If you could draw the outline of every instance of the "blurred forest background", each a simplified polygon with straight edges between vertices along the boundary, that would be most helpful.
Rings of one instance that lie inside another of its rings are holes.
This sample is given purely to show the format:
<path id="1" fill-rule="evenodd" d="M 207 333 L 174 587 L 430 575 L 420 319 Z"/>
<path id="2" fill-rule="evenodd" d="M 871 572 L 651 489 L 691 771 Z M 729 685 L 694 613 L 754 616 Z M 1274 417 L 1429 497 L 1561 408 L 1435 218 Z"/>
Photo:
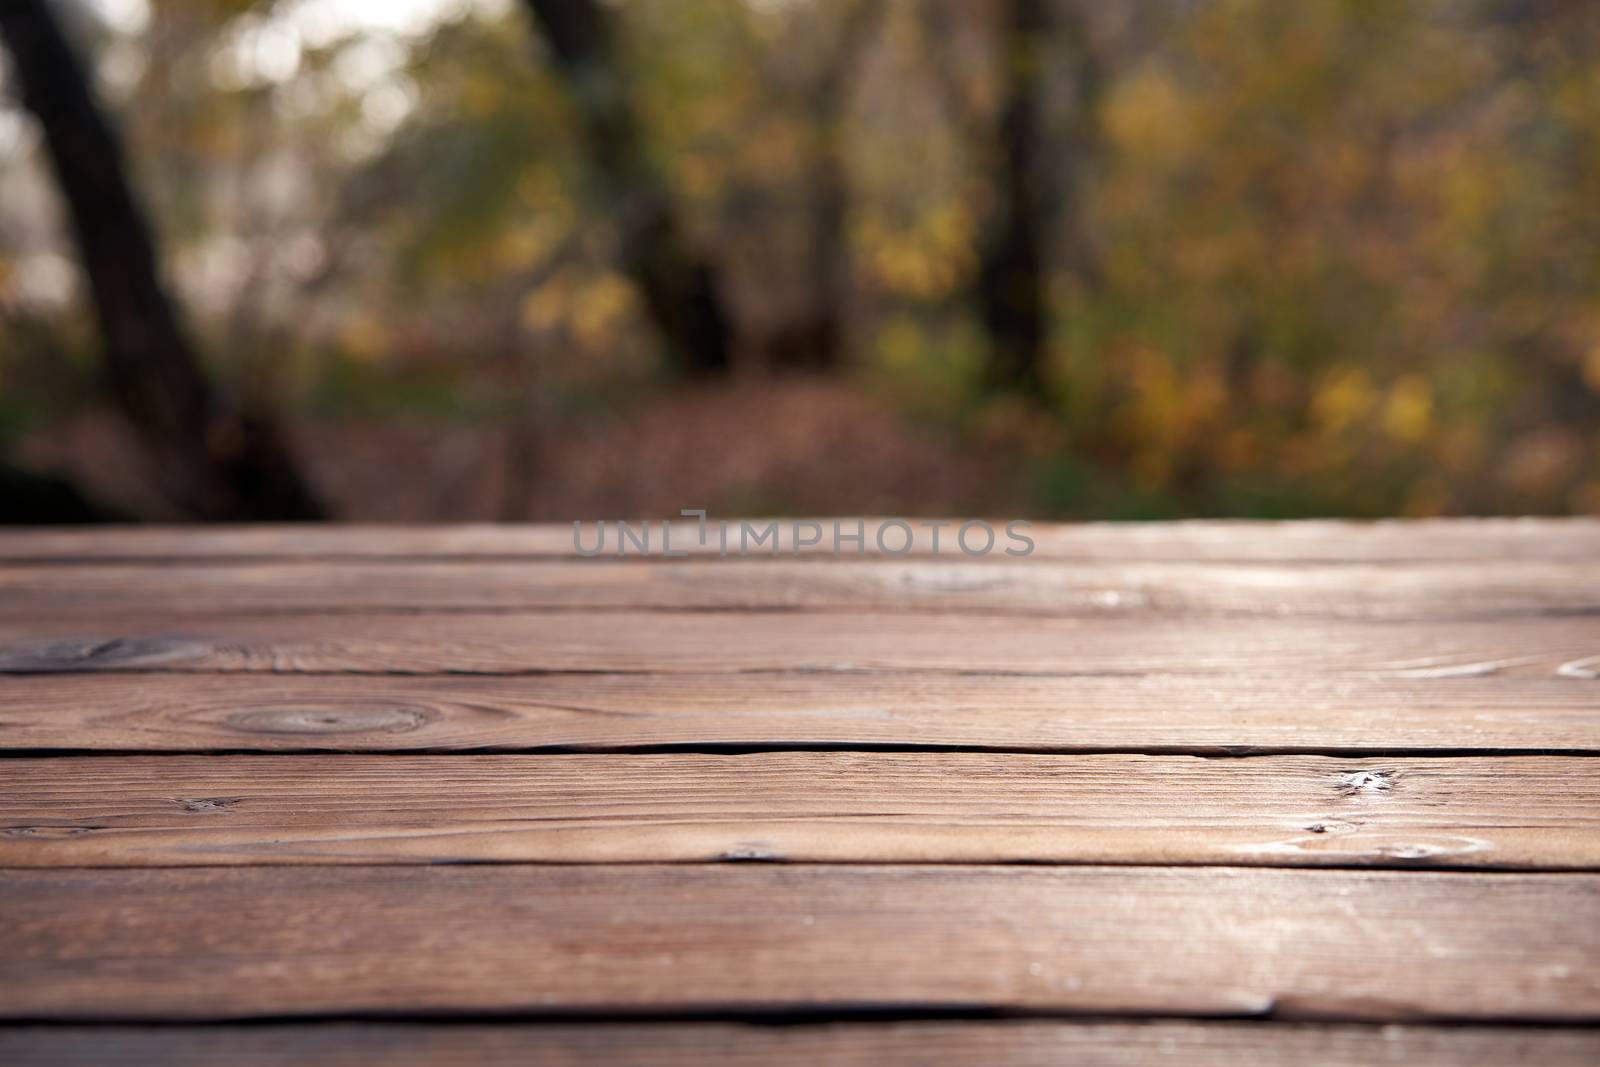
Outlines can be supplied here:
<path id="1" fill-rule="evenodd" d="M 138 246 L 114 220 L 88 224 L 104 248 L 78 247 L 47 127 L 85 120 L 48 49 L 14 47 L 0 104 L 0 443 L 9 518 L 64 518 L 78 511 L 142 518 L 557 519 L 667 515 L 698 505 L 719 514 L 942 513 L 1088 518 L 1600 512 L 1600 5 L 1584 0 L 422 0 L 5 0 L 12 45 L 34 8 L 54 15 L 120 144 L 168 294 L 141 284 Z M 114 178 L 89 165 L 77 169 L 83 206 L 115 209 Z"/>

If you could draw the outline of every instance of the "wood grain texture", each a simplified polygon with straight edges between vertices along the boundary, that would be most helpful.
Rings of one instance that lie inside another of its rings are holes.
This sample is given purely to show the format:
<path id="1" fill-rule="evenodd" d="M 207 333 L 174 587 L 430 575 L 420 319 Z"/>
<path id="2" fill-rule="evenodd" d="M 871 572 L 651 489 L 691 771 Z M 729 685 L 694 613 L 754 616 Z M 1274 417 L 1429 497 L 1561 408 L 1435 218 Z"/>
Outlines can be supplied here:
<path id="1" fill-rule="evenodd" d="M 0 1027 L 0 1062 L 675 1062 L 1594 1062 L 1600 1055 L 1600 778 L 1600 674 L 1600 521 L 1037 527 L 1033 559 L 969 558 L 572 560 L 570 527 L 146 529 L 0 532 L 0 1019 L 53 1025 Z M 1079 1022 L 977 1020 L 990 1013 L 1122 1017 Z M 633 1026 L 588 1026 L 587 1016 L 636 1016 Z M 280 1020 L 243 1029 L 170 1023 Z M 152 1029 L 67 1025 L 88 1022 L 167 1023 Z M 1453 1025 L 1324 1025 L 1329 1020 Z M 862 1011 L 923 1021 L 865 1022 Z M 783 1017 L 801 1026 L 734 1025 Z"/>
<path id="2" fill-rule="evenodd" d="M 279 867 L 0 871 L 0 1015 L 12 1019 L 103 1020 L 202 1019 L 388 1012 L 771 1012 L 828 1008 L 1008 1009 L 1055 1012 L 1398 1019 L 1600 1021 L 1600 875 L 1312 871 L 1231 868 L 814 866 L 658 866 Z"/>
<path id="3" fill-rule="evenodd" d="M 538 676 L 327 676 L 280 674 L 52 674 L 0 677 L 0 751 L 516 751 L 537 749 L 616 750 L 679 746 L 795 747 L 908 745 L 1042 751 L 1240 752 L 1559 751 L 1600 752 L 1600 692 L 1594 679 L 1559 675 L 1548 666 L 1538 675 L 1515 669 L 1437 677 L 1280 673 L 1037 676 L 952 673 L 573 674 Z"/>
<path id="4" fill-rule="evenodd" d="M 739 756 L 680 755 L 403 757 L 321 756 L 118 757 L 7 760 L 0 786 L 0 867 L 498 862 L 706 862 L 710 861 L 1138 863 L 1600 869 L 1600 760 L 1546 757 L 1353 760 L 1304 757 L 1233 759 L 1130 756 L 1038 756 L 953 753 L 771 753 Z"/>
<path id="5" fill-rule="evenodd" d="M 1027 531 L 1037 544 L 1032 558 L 1093 561 L 1180 560 L 1311 562 L 1552 559 L 1600 560 L 1600 519 L 1497 518 L 1360 522 L 1330 521 L 1200 521 L 1160 523 L 1037 524 Z M 569 558 L 574 556 L 571 524 L 513 526 L 460 524 L 433 526 L 341 526 L 125 527 L 67 528 L 0 531 L 0 559 L 20 561 L 241 558 L 302 558 L 487 557 Z M 704 548 L 674 539 L 674 546 L 715 554 L 715 544 Z M 867 545 L 873 545 L 876 523 L 867 522 Z M 788 522 L 780 531 L 788 551 Z M 931 545 L 931 538 L 918 537 L 918 545 Z M 594 527 L 585 526 L 591 544 Z"/>
<path id="6" fill-rule="evenodd" d="M 421 612 L 578 610 L 904 612 L 1107 618 L 1148 614 L 1442 620 L 1590 613 L 1600 604 L 1600 562 L 1503 561 L 1490 568 L 1470 563 L 1363 563 L 1338 566 L 1156 562 L 1063 563 L 1040 560 L 953 560 L 815 562 L 784 560 L 419 561 L 325 560 L 0 567 L 0 617 L 18 620 L 143 615 L 263 612 Z"/>
<path id="7" fill-rule="evenodd" d="M 0 673 L 108 671 L 297 672 L 378 674 L 584 672 L 942 671 L 956 673 L 1107 674 L 1137 676 L 1176 671 L 1188 674 L 1362 674 L 1393 678 L 1445 678 L 1511 672 L 1592 680 L 1600 671 L 1600 616 L 1454 622 L 1385 622 L 1299 619 L 1111 618 L 1028 618 L 877 613 L 566 612 L 545 614 L 464 614 L 420 616 L 386 614 L 224 615 L 173 619 L 147 616 L 0 621 Z"/>
<path id="8" fill-rule="evenodd" d="M 971 1022 L 836 1023 L 810 1026 L 697 1023 L 514 1024 L 336 1023 L 188 1028 L 116 1026 L 0 1026 L 0 1060 L 18 1067 L 76 1067 L 88 1064 L 259 1067 L 433 1067 L 609 1064 L 613 1067 L 774 1067 L 825 1064 L 835 1067 L 1053 1067 L 1128 1067 L 1152 1063 L 1184 1064 L 1188 1067 L 1235 1067 L 1242 1064 L 1335 1067 L 1456 1067 L 1461 1064 L 1536 1064 L 1542 1067 L 1590 1067 L 1600 1059 L 1600 1029 L 1451 1027 L 1163 1021 L 1133 1022 L 1012 1020 Z"/>

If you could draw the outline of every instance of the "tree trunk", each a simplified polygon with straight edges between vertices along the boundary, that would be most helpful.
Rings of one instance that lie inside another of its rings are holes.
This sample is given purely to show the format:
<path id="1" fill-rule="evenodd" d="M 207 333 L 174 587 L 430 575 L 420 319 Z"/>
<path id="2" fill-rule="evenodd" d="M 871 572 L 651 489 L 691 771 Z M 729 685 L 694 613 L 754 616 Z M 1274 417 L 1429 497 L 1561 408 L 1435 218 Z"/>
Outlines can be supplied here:
<path id="1" fill-rule="evenodd" d="M 551 49 L 581 119 L 592 165 L 619 224 L 621 266 L 640 292 L 648 316 L 675 366 L 686 376 L 706 376 L 727 371 L 733 349 L 732 320 L 714 262 L 700 250 L 692 249 L 666 183 L 648 162 L 617 51 L 609 14 L 596 0 L 526 0 Z"/>
<path id="2" fill-rule="evenodd" d="M 808 108 L 813 140 L 812 187 L 807 233 L 805 273 L 808 285 L 808 303 L 800 321 L 776 350 L 774 363 L 813 372 L 833 372 L 845 362 L 847 339 L 846 321 L 853 290 L 853 269 L 848 230 L 851 194 L 844 140 L 844 115 L 856 69 L 887 6 L 879 0 L 855 0 L 845 11 L 828 56 L 811 90 Z"/>
<path id="3" fill-rule="evenodd" d="M 1047 0 L 1007 0 L 1000 44 L 1002 99 L 994 153 L 996 166 L 995 201 L 977 279 L 980 310 L 990 343 L 987 383 L 990 388 L 1039 395 L 1044 389 L 1043 363 L 1047 331 L 1044 249 L 1047 231 L 1049 185 L 1043 154 L 1045 46 L 1051 27 Z"/>
<path id="4" fill-rule="evenodd" d="M 228 409 L 209 385 L 159 274 L 152 237 L 128 184 L 119 142 L 94 98 L 86 76 L 44 0 L 6 0 L 0 7 L 0 30 L 10 47 L 24 102 L 40 121 L 60 188 L 67 203 L 103 342 L 105 366 L 114 398 L 154 456 L 172 501 L 194 516 L 209 519 L 304 519 L 320 517 L 321 509 L 296 470 L 274 419 Z"/>
<path id="5" fill-rule="evenodd" d="M 4 500 L 4 507 L 0 509 L 0 524 L 13 525 L 97 523 L 125 520 L 125 517 L 107 509 L 85 496 L 76 486 L 61 478 L 15 467 L 0 459 L 0 500 Z"/>

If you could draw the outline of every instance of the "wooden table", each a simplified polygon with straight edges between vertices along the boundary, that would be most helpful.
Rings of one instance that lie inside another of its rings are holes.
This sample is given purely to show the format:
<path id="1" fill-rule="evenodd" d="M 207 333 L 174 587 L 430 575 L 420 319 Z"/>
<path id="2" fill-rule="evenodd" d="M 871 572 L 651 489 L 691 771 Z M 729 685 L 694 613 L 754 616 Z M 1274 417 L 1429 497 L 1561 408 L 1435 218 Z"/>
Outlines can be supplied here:
<path id="1" fill-rule="evenodd" d="M 1032 557 L 575 558 L 570 527 L 128 529 L 0 534 L 0 943 L 0 1063 L 873 1063 L 1600 1062 L 1600 522 L 1522 521 L 1035 527 Z"/>

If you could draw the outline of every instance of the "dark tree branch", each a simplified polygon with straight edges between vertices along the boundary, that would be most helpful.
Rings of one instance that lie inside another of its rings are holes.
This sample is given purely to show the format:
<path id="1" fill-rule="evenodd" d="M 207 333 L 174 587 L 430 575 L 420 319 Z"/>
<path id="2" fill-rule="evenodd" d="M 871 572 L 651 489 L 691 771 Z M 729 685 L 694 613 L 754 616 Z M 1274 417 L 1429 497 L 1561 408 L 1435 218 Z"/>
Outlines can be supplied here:
<path id="1" fill-rule="evenodd" d="M 701 376 L 725 371 L 732 364 L 733 322 L 713 259 L 691 246 L 667 184 L 649 163 L 616 48 L 616 35 L 608 14 L 596 0 L 526 0 L 562 74 L 580 118 L 590 159 L 618 224 L 621 265 L 640 292 L 647 313 L 675 365 L 686 375 Z"/>
<path id="2" fill-rule="evenodd" d="M 846 5 L 827 57 L 810 88 L 805 108 L 812 130 L 811 190 L 804 269 L 808 282 L 808 305 L 797 322 L 789 324 L 771 344 L 773 363 L 817 372 L 835 369 L 845 362 L 846 314 L 853 296 L 853 266 L 847 237 L 851 195 L 844 141 L 845 112 L 857 69 L 887 6 L 880 0 L 852 0 Z"/>
<path id="3" fill-rule="evenodd" d="M 1099 259 L 1090 236 L 1085 198 L 1092 162 L 1101 156 L 1104 134 L 1101 120 L 1106 78 L 1104 65 L 1091 37 L 1087 18 L 1081 5 L 1075 2 L 1062 9 L 1060 42 L 1072 75 L 1073 97 L 1071 119 L 1063 149 L 1050 153 L 1057 162 L 1053 214 L 1066 220 L 1066 265 L 1082 285 L 1092 290 L 1099 286 L 1101 279 Z"/>
<path id="4" fill-rule="evenodd" d="M 978 282 L 980 311 L 991 345 L 988 375 L 990 388 L 1039 395 L 1043 389 L 1043 360 L 1047 330 L 1044 242 L 1047 238 L 1049 186 L 1043 143 L 1044 132 L 1046 49 L 1052 26 L 1048 0 L 1007 0 L 999 47 L 1002 100 L 993 155 L 997 188 L 991 223 L 981 257 Z"/>
<path id="5" fill-rule="evenodd" d="M 24 103 L 40 121 L 60 189 L 67 203 L 103 341 L 105 365 L 114 398 L 158 462 L 173 501 L 197 517 L 213 519 L 299 519 L 319 517 L 321 509 L 295 469 L 275 421 L 262 414 L 230 410 L 210 387 L 159 274 L 153 239 L 127 182 L 120 144 L 92 94 L 86 75 L 44 0 L 7 0 L 0 4 L 0 31 L 10 48 Z"/>

